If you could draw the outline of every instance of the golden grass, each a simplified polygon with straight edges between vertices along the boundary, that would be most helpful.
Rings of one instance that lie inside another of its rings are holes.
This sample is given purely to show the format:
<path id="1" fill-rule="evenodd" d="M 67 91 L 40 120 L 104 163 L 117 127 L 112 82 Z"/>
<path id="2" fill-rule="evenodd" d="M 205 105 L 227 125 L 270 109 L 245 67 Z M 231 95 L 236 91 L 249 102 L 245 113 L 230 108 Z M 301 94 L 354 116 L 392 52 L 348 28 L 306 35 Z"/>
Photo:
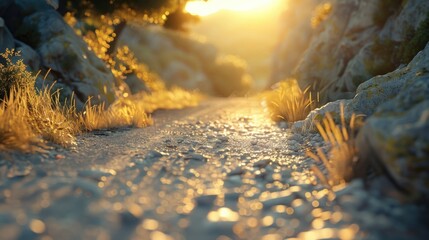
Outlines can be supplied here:
<path id="1" fill-rule="evenodd" d="M 28 86 L 21 88 L 12 87 L 9 96 L 6 97 L 0 105 L 0 150 L 20 150 L 26 152 L 42 151 L 42 149 L 45 145 L 44 141 L 50 141 L 63 146 L 70 146 L 75 144 L 75 136 L 80 130 L 72 117 L 74 114 L 74 107 L 66 108 L 61 106 L 58 99 L 59 93 L 50 94 L 51 87 L 36 93 L 33 87 Z"/>
<path id="2" fill-rule="evenodd" d="M 278 88 L 265 94 L 265 101 L 268 109 L 270 113 L 271 118 L 275 121 L 282 121 L 293 122 L 305 119 L 309 113 L 314 107 L 313 101 L 311 95 L 308 91 L 308 88 L 302 91 L 295 79 L 288 79 L 288 80 L 280 82 Z"/>
<path id="3" fill-rule="evenodd" d="M 140 93 L 127 98 L 121 98 L 116 101 L 106 109 L 104 105 L 105 104 L 92 106 L 89 100 L 83 113 L 79 115 L 79 122 L 83 130 L 88 131 L 96 130 L 129 126 L 138 127 L 144 127 L 153 124 L 153 120 L 148 114 L 160 109 L 181 109 L 187 107 L 197 106 L 201 98 L 199 94 L 189 92 L 179 88 L 172 88 L 174 89 L 154 92 L 152 93 Z"/>
<path id="4" fill-rule="evenodd" d="M 10 58 L 20 54 L 9 51 L 2 55 L 6 60 L 6 65 L 0 64 L 0 81 L 9 83 L 2 85 L 2 90 L 5 97 L 0 103 L 0 150 L 4 151 L 11 150 L 19 150 L 25 152 L 43 152 L 47 146 L 45 142 L 52 142 L 67 147 L 75 144 L 75 136 L 82 131 L 88 131 L 129 126 L 138 127 L 146 127 L 154 122 L 148 114 L 159 109 L 178 109 L 197 105 L 201 97 L 196 93 L 192 93 L 179 88 L 168 90 L 163 89 L 150 94 L 144 93 L 137 94 L 126 98 L 122 96 L 107 108 L 103 105 L 93 106 L 89 100 L 83 113 L 77 113 L 73 98 L 61 105 L 58 91 L 52 93 L 53 86 L 46 87 L 39 91 L 34 90 L 35 77 L 27 71 L 22 61 L 12 62 Z"/>
<path id="5" fill-rule="evenodd" d="M 110 106 L 106 110 L 104 104 L 92 106 L 90 103 L 86 105 L 85 111 L 79 115 L 79 122 L 83 130 L 89 131 L 112 128 L 116 128 L 128 126 L 141 127 L 145 127 L 152 124 L 153 120 L 146 113 L 137 103 L 132 101 L 128 99 L 121 99 L 116 101 Z"/>
<path id="6" fill-rule="evenodd" d="M 316 154 L 308 150 L 307 155 L 319 162 L 323 163 L 327 170 L 328 173 L 326 177 L 317 166 L 313 165 L 312 170 L 316 176 L 320 179 L 322 183 L 328 186 L 335 186 L 349 181 L 355 177 L 354 168 L 358 160 L 354 132 L 356 128 L 356 115 L 352 114 L 348 127 L 346 124 L 344 113 L 344 106 L 341 104 L 341 124 L 337 126 L 331 114 L 327 113 L 322 121 L 315 124 L 324 141 L 329 144 L 330 149 L 327 156 L 320 147 L 317 149 Z"/>

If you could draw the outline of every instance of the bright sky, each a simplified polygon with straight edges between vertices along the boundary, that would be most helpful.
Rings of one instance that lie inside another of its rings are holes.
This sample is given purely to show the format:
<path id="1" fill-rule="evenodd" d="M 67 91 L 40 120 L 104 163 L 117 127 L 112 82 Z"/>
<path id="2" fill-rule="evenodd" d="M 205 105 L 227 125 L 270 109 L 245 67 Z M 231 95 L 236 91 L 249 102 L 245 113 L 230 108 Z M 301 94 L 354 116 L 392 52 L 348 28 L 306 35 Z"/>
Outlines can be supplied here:
<path id="1" fill-rule="evenodd" d="M 185 10 L 192 14 L 196 15 L 205 16 L 215 13 L 221 10 L 244 11 L 258 10 L 272 5 L 279 0 L 210 0 L 206 1 L 200 0 L 202 1 L 191 1 L 187 3 Z"/>

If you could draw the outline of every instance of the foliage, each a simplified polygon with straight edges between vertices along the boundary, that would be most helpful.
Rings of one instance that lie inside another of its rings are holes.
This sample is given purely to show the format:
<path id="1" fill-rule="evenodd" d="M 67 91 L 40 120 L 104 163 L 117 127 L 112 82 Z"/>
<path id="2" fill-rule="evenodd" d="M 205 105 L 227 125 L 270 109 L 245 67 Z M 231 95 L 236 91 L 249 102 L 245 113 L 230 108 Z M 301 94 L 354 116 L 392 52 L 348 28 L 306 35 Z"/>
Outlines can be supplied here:
<path id="1" fill-rule="evenodd" d="M 323 163 L 327 170 L 327 175 L 326 177 L 317 166 L 312 166 L 312 169 L 315 175 L 320 179 L 322 183 L 328 186 L 335 186 L 351 180 L 357 175 L 354 170 L 358 160 L 354 133 L 356 129 L 356 115 L 352 114 L 348 127 L 346 124 L 344 113 L 344 107 L 341 105 L 341 125 L 336 124 L 331 114 L 327 113 L 321 122 L 316 122 L 316 126 L 325 142 L 329 144 L 330 149 L 328 155 L 325 154 L 321 148 L 317 149 L 316 153 L 309 151 L 306 154 L 318 162 Z"/>
<path id="2" fill-rule="evenodd" d="M 161 24 L 166 20 L 168 15 L 183 7 L 186 3 L 187 0 L 134 0 L 93 1 L 85 0 L 74 1 L 69 0 L 67 3 L 67 8 L 71 11 L 75 13 L 78 18 L 84 18 L 90 16 L 94 17 L 101 16 L 113 16 L 121 20 L 130 21 L 140 21 Z M 176 21 L 187 21 L 187 18 L 177 18 Z"/>
<path id="3" fill-rule="evenodd" d="M 318 5 L 314 11 L 313 10 L 313 15 L 311 19 L 311 25 L 313 29 L 315 29 L 323 22 L 328 18 L 332 11 L 332 4 L 330 3 L 325 3 Z"/>
<path id="4" fill-rule="evenodd" d="M 115 69 L 122 69 L 122 74 L 135 74 L 138 79 L 151 91 L 160 91 L 165 90 L 165 85 L 159 75 L 149 70 L 147 65 L 138 61 L 133 52 L 131 52 L 128 46 L 124 46 L 119 48 L 116 52 L 115 59 L 115 65 L 116 63 Z"/>
<path id="5" fill-rule="evenodd" d="M 265 101 L 268 109 L 270 113 L 271 117 L 274 121 L 282 121 L 293 122 L 305 119 L 309 113 L 314 107 L 314 102 L 308 92 L 308 88 L 302 91 L 295 79 L 289 79 L 279 83 L 278 87 L 274 90 L 266 94 Z"/>
<path id="6" fill-rule="evenodd" d="M 14 87 L 22 88 L 20 87 L 30 86 L 34 85 L 34 79 L 28 71 L 26 71 L 26 67 L 22 60 L 18 60 L 15 64 L 12 59 L 20 56 L 20 52 L 16 52 L 15 50 L 6 49 L 5 53 L 0 53 L 0 58 L 4 58 L 5 64 L 0 63 L 0 100 L 9 95 L 10 90 Z"/>
<path id="7" fill-rule="evenodd" d="M 102 129 L 115 128 L 127 126 L 144 127 L 152 124 L 153 120 L 147 114 L 160 109 L 180 109 L 185 107 L 196 106 L 200 100 L 200 96 L 198 94 L 185 91 L 179 88 L 174 88 L 171 90 L 158 91 L 150 94 L 144 93 L 137 94 L 127 98 L 120 98 L 106 109 L 104 105 L 91 105 L 90 100 L 87 104 L 84 112 L 79 117 L 79 123 L 84 131 L 90 131 Z"/>
<path id="8" fill-rule="evenodd" d="M 15 86 L 11 89 L 9 94 L 0 105 L 0 150 L 20 150 L 26 152 L 30 152 L 41 151 L 44 146 L 44 140 L 49 141 L 65 146 L 69 146 L 75 144 L 75 139 L 74 135 L 78 133 L 79 130 L 74 120 L 75 114 L 75 109 L 73 105 L 66 107 L 60 105 L 58 91 L 52 94 L 50 87 L 36 93 L 33 87 L 28 86 L 20 87 Z"/>
<path id="9" fill-rule="evenodd" d="M 245 62 L 239 58 L 232 55 L 224 56 L 216 58 L 215 64 L 210 67 L 212 68 L 207 70 L 207 74 L 212 82 L 214 89 L 218 95 L 226 97 L 233 95 L 244 95 L 250 88 L 252 81 L 250 75 L 247 74 L 247 67 Z"/>
<path id="10" fill-rule="evenodd" d="M 46 87 L 39 91 L 35 91 L 34 87 L 35 77 L 28 72 L 21 60 L 14 64 L 11 58 L 17 56 L 13 51 L 7 50 L 2 56 L 6 59 L 7 65 L 0 65 L 0 72 L 9 74 L 14 73 L 24 84 L 13 84 L 0 104 L 0 150 L 20 150 L 26 152 L 42 152 L 46 146 L 45 142 L 49 141 L 64 146 L 69 146 L 75 144 L 75 135 L 82 131 L 129 126 L 142 127 L 152 124 L 152 120 L 147 114 L 158 109 L 175 109 L 198 105 L 200 97 L 198 94 L 188 92 L 178 88 L 177 89 L 158 91 L 151 94 L 142 93 L 128 97 L 121 97 L 106 109 L 104 105 L 93 106 L 89 101 L 84 112 L 77 113 L 74 103 L 74 98 L 61 105 L 59 91 L 53 92 L 53 86 Z"/>
<path id="11" fill-rule="evenodd" d="M 117 37 L 114 29 L 114 24 L 118 24 L 118 19 L 105 16 L 90 20 L 91 24 L 93 24 L 93 28 L 90 31 L 89 28 L 79 29 L 76 28 L 78 21 L 72 15 L 68 14 L 65 17 L 66 21 L 72 26 L 77 33 L 83 34 L 83 38 L 90 48 L 96 55 L 99 58 L 105 62 L 115 77 L 117 82 L 118 90 L 117 95 L 120 97 L 129 95 L 128 87 L 124 81 L 127 75 L 134 74 L 150 91 L 159 91 L 165 89 L 165 85 L 159 76 L 153 72 L 143 63 L 139 62 L 128 46 L 123 46 L 111 51 L 110 52 L 111 44 L 115 39 Z M 109 52 L 113 53 L 115 54 L 109 54 Z"/>
<path id="12" fill-rule="evenodd" d="M 83 129 L 87 131 L 91 131 L 99 129 L 117 128 L 127 126 L 141 127 L 145 127 L 153 123 L 152 120 L 140 106 L 134 102 L 133 102 L 125 98 L 118 100 L 114 103 L 106 110 L 104 104 L 91 106 L 90 101 L 86 106 L 85 111 L 79 117 L 79 121 Z"/>

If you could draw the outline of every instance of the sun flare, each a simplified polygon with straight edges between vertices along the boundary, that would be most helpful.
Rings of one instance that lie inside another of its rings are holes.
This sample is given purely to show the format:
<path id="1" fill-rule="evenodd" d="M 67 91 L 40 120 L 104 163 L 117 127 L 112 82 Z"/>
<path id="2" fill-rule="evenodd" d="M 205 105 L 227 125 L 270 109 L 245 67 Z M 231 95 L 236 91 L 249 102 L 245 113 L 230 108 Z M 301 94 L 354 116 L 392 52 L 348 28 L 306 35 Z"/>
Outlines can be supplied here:
<path id="1" fill-rule="evenodd" d="M 190 13 L 196 15 L 202 16 L 206 16 L 217 12 L 221 10 L 241 11 L 241 12 L 257 10 L 265 8 L 274 4 L 278 0 L 211 0 L 207 1 L 191 1 L 186 4 L 185 10 Z"/>

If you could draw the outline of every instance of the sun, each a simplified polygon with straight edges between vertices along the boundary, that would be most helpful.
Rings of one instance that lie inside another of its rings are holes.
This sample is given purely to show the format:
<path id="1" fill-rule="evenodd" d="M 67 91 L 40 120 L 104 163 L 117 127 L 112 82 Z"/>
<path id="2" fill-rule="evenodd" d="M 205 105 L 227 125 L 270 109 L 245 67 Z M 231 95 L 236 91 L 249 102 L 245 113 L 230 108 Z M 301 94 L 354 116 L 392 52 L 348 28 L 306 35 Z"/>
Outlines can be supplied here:
<path id="1" fill-rule="evenodd" d="M 272 5 L 278 0 L 212 0 L 204 1 L 191 1 L 186 4 L 185 10 L 190 13 L 196 15 L 202 16 L 206 16 L 217 12 L 221 10 L 241 11 L 242 12 L 262 9 Z"/>

